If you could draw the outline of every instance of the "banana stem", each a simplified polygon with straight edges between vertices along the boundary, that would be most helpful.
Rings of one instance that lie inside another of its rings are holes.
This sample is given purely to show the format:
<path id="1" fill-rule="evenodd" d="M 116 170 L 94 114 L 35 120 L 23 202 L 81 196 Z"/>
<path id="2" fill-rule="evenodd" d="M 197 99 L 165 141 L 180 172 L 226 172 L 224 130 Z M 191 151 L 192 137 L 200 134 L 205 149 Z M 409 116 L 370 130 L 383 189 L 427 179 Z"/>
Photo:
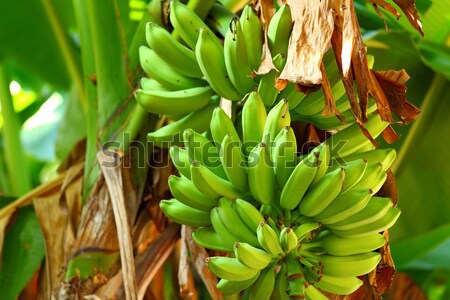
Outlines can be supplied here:
<path id="1" fill-rule="evenodd" d="M 213 5 L 216 1 L 214 0 L 190 0 L 187 5 L 191 10 L 192 10 L 203 20 L 205 19 L 211 9 Z"/>
<path id="2" fill-rule="evenodd" d="M 18 116 L 14 110 L 13 100 L 9 90 L 10 78 L 7 70 L 4 65 L 0 65 L 0 98 L 1 112 L 4 120 L 3 129 L 5 161 L 8 172 L 10 190 L 14 195 L 19 196 L 24 194 L 31 189 L 31 178 L 26 158 L 20 140 L 20 122 Z"/>
<path id="3" fill-rule="evenodd" d="M 422 104 L 421 109 L 422 112 L 419 118 L 413 124 L 406 137 L 401 148 L 400 148 L 398 156 L 391 169 L 395 175 L 399 178 L 407 165 L 413 158 L 416 153 L 415 149 L 418 141 L 422 138 L 426 130 L 428 130 L 434 121 L 435 114 L 439 109 L 445 98 L 445 94 L 448 93 L 448 80 L 441 74 L 437 73 L 434 78 Z"/>

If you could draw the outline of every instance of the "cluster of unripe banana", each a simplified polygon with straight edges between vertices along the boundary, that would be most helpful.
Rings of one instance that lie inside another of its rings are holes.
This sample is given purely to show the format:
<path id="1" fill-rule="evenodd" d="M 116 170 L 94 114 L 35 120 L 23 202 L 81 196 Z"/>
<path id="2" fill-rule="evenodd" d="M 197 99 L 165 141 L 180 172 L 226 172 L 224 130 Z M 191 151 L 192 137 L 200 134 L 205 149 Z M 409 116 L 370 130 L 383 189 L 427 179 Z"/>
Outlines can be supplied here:
<path id="1" fill-rule="evenodd" d="M 178 1 L 170 2 L 170 20 L 176 35 L 153 23 L 147 25 L 146 36 L 149 47 L 140 48 L 141 65 L 150 78 L 142 78 L 136 97 L 141 106 L 149 112 L 166 115 L 172 122 L 149 135 L 149 139 L 159 145 L 171 141 L 170 155 L 179 175 L 169 177 L 169 187 L 174 199 L 161 201 L 160 207 L 172 221 L 196 227 L 192 237 L 198 244 L 208 249 L 226 252 L 223 256 L 208 257 L 206 264 L 220 279 L 218 286 L 226 295 L 248 290 L 250 299 L 328 299 L 322 292 L 346 295 L 358 289 L 363 282 L 357 278 L 375 269 L 381 258 L 377 250 L 387 242 L 381 233 L 395 223 L 400 213 L 389 198 L 375 197 L 387 178 L 387 171 L 397 155 L 394 150 L 376 149 L 353 120 L 338 69 L 331 52 L 325 55 L 324 62 L 337 108 L 349 123 L 343 124 L 338 118 L 321 116 L 325 100 L 320 92 L 306 95 L 297 91 L 293 82 L 280 92 L 275 87 L 275 81 L 285 64 L 292 24 L 289 6 L 281 6 L 270 21 L 266 36 L 276 69 L 264 75 L 255 75 L 262 58 L 263 30 L 259 19 L 251 5 L 245 7 L 240 17 L 232 17 L 223 43 L 194 12 Z M 302 151 L 290 122 L 296 120 L 308 121 L 325 130 L 339 131 L 310 151 Z M 372 115 L 365 127 L 374 139 L 389 125 L 377 115 Z M 243 106 L 233 110 L 233 120 L 219 107 L 220 97 L 241 102 Z M 369 113 L 376 110 L 375 102 L 370 104 Z"/>
<path id="2" fill-rule="evenodd" d="M 136 99 L 145 110 L 153 113 L 165 115 L 170 119 L 176 121 L 161 129 L 149 134 L 149 140 L 160 146 L 164 143 L 169 143 L 185 129 L 190 128 L 200 132 L 207 130 L 213 109 L 219 105 L 218 97 L 234 101 L 239 101 L 250 92 L 257 90 L 263 99 L 265 106 L 269 109 L 275 104 L 285 99 L 289 101 L 293 119 L 308 121 L 325 130 L 344 128 L 353 122 L 349 104 L 337 65 L 333 60 L 333 54 L 330 50 L 325 57 L 324 62 L 337 108 L 347 122 L 343 123 L 335 116 L 321 116 L 324 106 L 324 100 L 322 92 L 306 95 L 296 90 L 295 83 L 290 83 L 280 92 L 275 86 L 275 81 L 285 66 L 289 39 L 292 29 L 290 8 L 286 5 L 281 6 L 270 21 L 267 32 L 267 39 L 276 69 L 264 75 L 255 75 L 261 62 L 263 43 L 263 28 L 257 15 L 251 5 L 246 5 L 239 19 L 236 15 L 229 20 L 230 24 L 223 43 L 205 23 L 192 11 L 180 2 L 172 1 L 170 5 L 170 20 L 176 36 L 155 23 L 148 23 L 146 29 L 146 39 L 150 48 L 143 46 L 139 49 L 142 68 L 151 78 L 141 78 L 141 87 L 136 93 Z M 369 113 L 376 109 L 375 103 L 370 103 Z"/>
<path id="3" fill-rule="evenodd" d="M 226 295 L 250 288 L 250 299 L 268 299 L 274 294 L 276 299 L 286 299 L 305 296 L 309 299 L 327 299 L 320 291 L 338 294 L 350 294 L 363 283 L 356 277 L 368 273 L 376 267 L 381 257 L 375 250 L 384 245 L 386 239 L 380 233 L 393 225 L 401 213 L 388 198 L 374 197 L 387 178 L 386 171 L 397 156 L 394 150 L 374 149 L 356 123 L 337 133 L 305 155 L 298 157 L 295 133 L 290 126 L 291 122 L 287 101 L 280 101 L 267 115 L 264 104 L 258 92 L 253 92 L 246 98 L 240 116 L 241 126 L 237 129 L 232 121 L 220 107 L 214 109 L 209 130 L 212 140 L 190 129 L 183 132 L 184 147 L 172 146 L 170 153 L 180 176 L 170 176 L 169 186 L 174 199 L 161 201 L 160 207 L 169 218 L 178 223 L 199 227 L 193 234 L 194 240 L 203 247 L 231 253 L 229 257 L 210 257 L 207 263 L 212 272 L 221 278 L 218 286 Z M 365 128 L 376 138 L 388 125 L 374 114 Z"/>

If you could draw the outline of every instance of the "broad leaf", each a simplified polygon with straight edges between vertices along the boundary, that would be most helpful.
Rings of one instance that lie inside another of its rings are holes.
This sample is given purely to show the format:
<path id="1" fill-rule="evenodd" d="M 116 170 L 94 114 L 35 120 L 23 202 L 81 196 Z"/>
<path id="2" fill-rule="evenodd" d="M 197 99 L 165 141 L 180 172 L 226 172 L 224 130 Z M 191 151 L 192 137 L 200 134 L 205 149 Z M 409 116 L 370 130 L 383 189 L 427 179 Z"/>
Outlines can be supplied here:
<path id="1" fill-rule="evenodd" d="M 51 84 L 61 88 L 67 88 L 70 83 L 66 65 L 63 58 L 62 53 L 57 43 L 49 18 L 43 5 L 54 5 L 51 1 L 30 0 L 25 2 L 23 1 L 5 0 L 0 2 L 0 26 L 2 29 L 0 32 L 0 56 L 13 59 L 18 64 L 24 68 L 40 77 Z M 73 42 L 69 47 L 74 47 Z M 67 19 L 60 16 L 59 19 Z"/>

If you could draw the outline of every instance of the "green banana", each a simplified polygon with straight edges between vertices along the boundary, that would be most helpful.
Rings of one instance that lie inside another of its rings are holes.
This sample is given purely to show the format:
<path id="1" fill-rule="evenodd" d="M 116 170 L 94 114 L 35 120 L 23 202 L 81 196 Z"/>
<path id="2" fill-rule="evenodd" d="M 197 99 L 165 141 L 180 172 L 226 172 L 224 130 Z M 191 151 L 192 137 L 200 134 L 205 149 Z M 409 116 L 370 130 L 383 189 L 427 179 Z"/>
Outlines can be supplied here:
<path id="1" fill-rule="evenodd" d="M 241 192 L 234 187 L 230 182 L 220 177 L 215 174 L 209 169 L 198 162 L 193 162 L 191 165 L 191 177 L 194 184 L 197 188 L 201 192 L 206 196 L 213 199 L 223 196 L 233 199 L 241 196 Z"/>
<path id="2" fill-rule="evenodd" d="M 258 87 L 258 92 L 261 96 L 264 103 L 267 107 L 271 107 L 277 99 L 279 94 L 279 90 L 275 87 L 276 81 L 281 71 L 286 63 L 286 55 L 280 53 L 273 58 L 273 62 L 276 68 L 271 70 L 266 74 L 261 77 Z M 281 99 L 284 100 L 288 99 Z"/>
<path id="3" fill-rule="evenodd" d="M 313 218 L 323 224 L 329 224 L 336 223 L 345 219 L 357 213 L 363 209 L 368 203 L 371 198 L 372 194 L 371 190 L 363 188 L 364 189 L 354 189 L 344 194 L 337 196 L 321 213 Z"/>
<path id="4" fill-rule="evenodd" d="M 284 4 L 279 9 L 273 16 L 269 24 L 267 32 L 267 36 L 270 52 L 271 50 L 272 57 L 280 53 L 286 56 L 288 51 L 289 41 L 293 25 L 290 8 L 288 5 Z"/>
<path id="5" fill-rule="evenodd" d="M 367 161 L 369 165 L 377 164 L 381 164 L 383 171 L 386 171 L 392 164 L 395 160 L 397 154 L 394 149 L 378 149 L 369 151 L 366 152 L 358 153 L 346 156 L 336 161 L 341 164 L 346 162 L 355 161 L 353 160 L 363 159 Z"/>
<path id="6" fill-rule="evenodd" d="M 312 248 L 321 248 L 329 254 L 337 256 L 343 256 L 359 254 L 372 251 L 377 249 L 381 247 L 385 244 L 386 240 L 384 236 L 380 234 L 373 234 L 362 237 L 356 238 L 344 238 L 337 236 L 333 234 L 329 234 L 324 237 L 319 239 L 318 241 L 314 241 L 311 243 L 306 244 L 302 244 L 301 250 L 306 250 Z"/>
<path id="7" fill-rule="evenodd" d="M 220 237 L 223 241 L 223 244 L 230 248 L 231 250 L 232 252 L 233 246 L 239 239 L 235 236 L 229 231 L 229 226 L 221 219 L 220 212 L 218 207 L 216 207 L 211 210 L 210 215 L 211 222 L 213 227 L 215 231 Z"/>
<path id="8" fill-rule="evenodd" d="M 280 199 L 280 203 L 281 207 L 286 209 L 293 210 L 300 203 L 314 178 L 315 178 L 318 168 L 314 166 L 309 165 L 308 160 L 302 160 L 295 168 L 291 175 L 284 186 L 281 193 Z"/>
<path id="9" fill-rule="evenodd" d="M 197 229 L 192 232 L 192 237 L 196 243 L 205 248 L 218 251 L 231 252 L 232 250 L 232 243 L 228 243 L 215 231 L 213 227 L 202 227 Z"/>
<path id="10" fill-rule="evenodd" d="M 330 299 L 323 294 L 316 288 L 315 289 L 314 285 L 309 285 L 305 288 L 305 292 L 306 300 L 328 300 Z"/>
<path id="11" fill-rule="evenodd" d="M 357 213 L 339 222 L 331 224 L 328 224 L 328 227 L 337 230 L 345 230 L 357 228 L 373 222 L 378 220 L 383 217 L 392 206 L 392 201 L 388 198 L 372 197 L 369 202 L 364 209 Z"/>
<path id="12" fill-rule="evenodd" d="M 139 51 L 140 62 L 144 71 L 153 78 L 157 80 L 160 84 L 166 88 L 175 90 L 182 89 L 186 89 L 199 86 L 205 86 L 204 80 L 197 78 L 190 78 L 182 75 L 177 72 L 170 66 L 151 49 L 145 46 L 140 46 Z"/>
<path id="13" fill-rule="evenodd" d="M 260 275 L 252 286 L 250 290 L 249 299 L 252 300 L 269 300 L 274 290 L 276 274 L 275 271 L 276 264 L 274 264 L 261 271 Z"/>
<path id="14" fill-rule="evenodd" d="M 332 228 L 329 229 L 335 234 L 342 237 L 349 238 L 355 238 L 368 236 L 376 233 L 381 232 L 393 226 L 402 212 L 396 207 L 391 207 L 383 217 L 371 223 L 366 224 L 356 228 L 343 230 L 339 230 Z"/>
<path id="15" fill-rule="evenodd" d="M 324 291 L 334 294 L 343 295 L 347 295 L 352 293 L 356 291 L 364 282 L 356 277 L 345 277 L 341 276 L 337 277 L 328 275 L 323 275 L 320 281 L 314 285 Z"/>
<path id="16" fill-rule="evenodd" d="M 237 101 L 242 99 L 242 94 L 237 91 L 230 80 L 228 76 L 224 55 L 224 50 L 221 44 L 210 30 L 204 27 L 201 27 L 199 38 L 195 49 L 196 57 L 204 76 L 214 91 L 218 93 L 222 97 L 231 100 Z"/>
<path id="17" fill-rule="evenodd" d="M 249 155 L 248 168 L 248 180 L 250 191 L 254 198 L 260 203 L 269 204 L 275 204 L 275 175 L 273 170 L 269 152 L 265 143 L 261 143 L 253 149 Z"/>
<path id="18" fill-rule="evenodd" d="M 317 146 L 316 148 L 312 150 L 308 156 L 308 161 L 317 165 L 317 171 L 313 181 L 311 182 L 311 186 L 315 185 L 327 172 L 332 171 L 329 169 L 330 159 L 330 149 L 329 145 L 325 142 Z"/>
<path id="19" fill-rule="evenodd" d="M 263 216 L 253 205 L 246 201 L 241 199 L 237 198 L 234 203 L 234 208 L 235 210 L 244 221 L 250 229 L 256 232 L 257 229 L 260 223 L 264 221 L 264 217 Z"/>
<path id="20" fill-rule="evenodd" d="M 189 179 L 183 177 L 179 177 L 171 175 L 168 180 L 168 184 L 170 188 L 171 193 L 177 200 L 186 205 L 196 209 L 209 212 L 213 207 L 217 206 L 217 200 L 209 198 L 202 194 Z"/>
<path id="21" fill-rule="evenodd" d="M 184 176 L 186 178 L 190 179 L 191 177 L 190 172 L 190 168 L 191 162 L 187 150 L 179 147 L 177 146 L 172 146 L 171 148 L 170 146 L 169 154 L 174 165 L 178 171 L 180 175 Z"/>
<path id="22" fill-rule="evenodd" d="M 298 240 L 296 234 L 291 228 L 287 227 L 281 230 L 279 239 L 282 247 L 285 252 L 289 252 L 298 247 Z"/>
<path id="23" fill-rule="evenodd" d="M 374 252 L 368 252 L 364 253 L 346 256 L 342 256 L 322 255 L 312 258 L 323 263 L 324 268 L 323 270 L 324 274 L 334 276 L 344 277 L 349 276 L 360 276 L 368 273 L 375 269 L 381 259 L 381 254 Z M 306 258 L 307 261 L 310 258 Z"/>
<path id="24" fill-rule="evenodd" d="M 202 132 L 207 130 L 214 109 L 217 105 L 217 101 L 211 101 L 208 105 L 201 109 L 193 112 L 181 119 L 175 122 L 169 124 L 161 128 L 154 132 L 148 133 L 148 140 L 152 142 L 156 145 L 160 147 L 166 148 L 171 145 L 171 143 L 180 141 L 180 135 L 185 129 L 190 128 L 198 132 Z"/>
<path id="25" fill-rule="evenodd" d="M 248 59 L 251 69 L 256 71 L 259 67 L 261 62 L 262 57 L 263 39 L 263 29 L 260 21 L 251 4 L 247 4 L 244 8 L 241 14 L 240 21 L 245 42 L 247 51 Z"/>
<path id="26" fill-rule="evenodd" d="M 306 96 L 307 95 L 297 90 L 296 85 L 295 83 L 289 82 L 287 86 L 281 91 L 279 92 L 277 100 L 281 101 L 283 99 L 287 99 L 289 102 L 290 106 L 290 110 L 295 110 L 298 105 L 305 99 Z"/>
<path id="27" fill-rule="evenodd" d="M 332 136 L 327 140 L 330 144 L 332 157 L 341 158 L 350 155 L 354 153 L 359 149 L 372 142 L 364 135 L 358 123 L 355 123 L 350 126 Z M 366 128 L 373 138 L 376 138 L 390 123 L 382 121 L 380 115 L 371 115 L 369 120 L 364 127 Z"/>
<path id="28" fill-rule="evenodd" d="M 209 212 L 202 211 L 197 209 L 195 209 L 182 203 L 176 199 L 169 200 L 162 200 L 160 203 L 160 207 L 163 212 L 172 220 L 178 223 L 196 227 L 209 226 L 211 225 L 210 217 L 209 216 Z"/>
<path id="29" fill-rule="evenodd" d="M 183 132 L 183 138 L 185 147 L 189 153 L 190 161 L 197 161 L 205 166 L 215 174 L 223 179 L 227 178 L 225 171 L 221 165 L 220 160 L 220 156 L 219 149 L 208 139 L 204 136 L 200 134 L 189 128 Z"/>
<path id="30" fill-rule="evenodd" d="M 244 155 L 242 154 L 240 141 L 234 140 L 232 134 L 227 134 L 224 138 L 221 145 L 220 156 L 223 168 L 229 181 L 237 188 L 242 192 L 246 192 L 249 190 L 248 183 L 248 176 L 246 162 Z"/>
<path id="31" fill-rule="evenodd" d="M 170 4 L 170 16 L 169 14 L 170 21 L 174 28 L 174 30 L 186 43 L 190 48 L 194 50 L 196 46 L 199 36 L 200 28 L 206 28 L 206 25 L 203 21 L 198 15 L 185 5 L 178 1 L 171 1 Z"/>
<path id="32" fill-rule="evenodd" d="M 313 222 L 311 222 L 303 223 L 296 228 L 294 229 L 294 233 L 295 233 L 298 239 L 298 241 L 301 241 L 308 237 L 311 238 L 312 238 L 312 232 L 320 227 L 321 225 L 320 223 L 311 221 Z"/>
<path id="33" fill-rule="evenodd" d="M 239 19 L 236 17 L 231 21 L 230 28 L 225 36 L 224 45 L 224 50 L 225 66 L 231 82 L 238 92 L 244 95 L 252 91 L 254 86 L 254 82 L 251 76 L 252 71 L 249 62 L 247 54 L 247 50 L 245 41 L 245 37 L 243 33 Z"/>
<path id="34" fill-rule="evenodd" d="M 354 118 L 352 114 L 352 110 L 342 111 L 338 109 L 341 114 L 343 121 L 335 115 L 327 116 L 322 116 L 321 114 L 310 116 L 302 116 L 298 117 L 299 119 L 310 122 L 316 127 L 322 130 L 327 131 L 338 130 L 342 130 L 350 126 L 354 122 Z"/>
<path id="35" fill-rule="evenodd" d="M 257 229 L 257 236 L 259 243 L 263 248 L 265 250 L 269 253 L 276 257 L 277 257 L 283 254 L 284 252 L 279 242 L 279 239 L 277 234 L 274 229 L 270 228 L 272 227 L 266 223 L 262 222 L 261 222 Z"/>
<path id="36" fill-rule="evenodd" d="M 347 165 L 342 168 L 345 170 L 345 175 L 343 188 L 342 189 L 342 193 L 345 193 L 352 190 L 364 176 L 365 173 L 368 165 L 367 161 L 360 159 L 358 160 L 350 161 Z"/>
<path id="37" fill-rule="evenodd" d="M 315 185 L 308 191 L 300 202 L 299 207 L 300 212 L 304 215 L 310 217 L 315 216 L 322 212 L 336 197 L 340 193 L 344 176 L 344 172 L 342 169 L 338 169 L 332 172 L 331 172 L 326 175 Z"/>
<path id="38" fill-rule="evenodd" d="M 210 270 L 217 276 L 224 279 L 232 281 L 244 281 L 254 277 L 261 271 L 254 269 L 248 267 L 244 265 L 236 258 L 233 258 L 217 256 L 215 257 L 210 257 L 206 259 L 206 263 Z"/>
<path id="39" fill-rule="evenodd" d="M 192 112 L 202 108 L 208 104 L 213 92 L 210 87 L 195 87 L 176 91 L 146 90 L 138 89 L 135 95 L 136 99 L 144 110 L 156 114 L 183 114 Z"/>
<path id="40" fill-rule="evenodd" d="M 142 77 L 140 80 L 140 87 L 144 90 L 153 90 L 168 91 L 168 89 L 162 85 L 156 80 L 152 78 L 150 78 Z"/>
<path id="41" fill-rule="evenodd" d="M 187 77 L 199 78 L 203 76 L 195 57 L 195 53 L 180 43 L 166 30 L 155 23 L 149 22 L 146 26 L 146 40 L 151 49 L 155 51 L 158 56 L 179 73 Z"/>
<path id="42" fill-rule="evenodd" d="M 221 219 L 227 227 L 229 232 L 230 232 L 239 239 L 240 242 L 245 242 L 255 246 L 259 246 L 258 240 L 256 236 L 256 232 L 249 229 L 246 224 L 239 215 L 232 207 L 233 202 L 229 199 L 225 198 L 221 198 L 219 201 L 219 214 Z"/>
<path id="43" fill-rule="evenodd" d="M 370 188 L 374 194 L 377 193 L 384 183 L 387 177 L 387 173 L 383 171 L 383 168 L 381 164 L 376 164 L 367 168 L 366 172 L 364 174 L 360 180 L 360 181 L 356 183 L 353 187 L 354 188 Z"/>
<path id="44" fill-rule="evenodd" d="M 274 163 L 274 167 L 275 178 L 278 185 L 282 190 L 291 175 L 294 169 L 297 156 L 297 144 L 295 134 L 291 127 L 287 126 L 282 129 L 274 139 L 274 145 L 272 151 L 272 158 Z"/>
<path id="45" fill-rule="evenodd" d="M 211 119 L 210 126 L 212 137 L 217 146 L 219 147 L 226 135 L 231 134 L 234 141 L 241 141 L 237 133 L 233 123 L 229 116 L 225 112 L 222 108 L 218 107 L 214 111 Z"/>
<path id="46" fill-rule="evenodd" d="M 271 262 L 273 258 L 271 254 L 270 254 L 265 251 L 255 247 L 247 243 L 236 242 L 233 249 L 236 257 L 240 262 L 249 267 L 255 269 L 261 270 L 267 267 Z"/>
<path id="47" fill-rule="evenodd" d="M 258 272 L 255 276 L 247 280 L 241 281 L 232 281 L 224 279 L 221 279 L 217 285 L 217 288 L 221 290 L 224 295 L 232 295 L 237 293 L 248 288 L 253 285 L 253 284 L 258 278 L 260 274 L 260 272 Z"/>
<path id="48" fill-rule="evenodd" d="M 263 102 L 258 92 L 253 92 L 248 95 L 243 106 L 242 113 L 242 130 L 243 134 L 244 148 L 247 154 L 259 143 L 262 141 L 263 134 L 266 118 L 267 117 L 266 112 Z"/>
<path id="49" fill-rule="evenodd" d="M 289 112 L 288 104 L 287 100 L 285 100 L 280 102 L 275 106 L 271 109 L 267 116 L 263 132 L 263 140 L 266 144 L 270 145 L 270 144 L 281 130 L 283 127 L 290 126 L 291 120 Z"/>

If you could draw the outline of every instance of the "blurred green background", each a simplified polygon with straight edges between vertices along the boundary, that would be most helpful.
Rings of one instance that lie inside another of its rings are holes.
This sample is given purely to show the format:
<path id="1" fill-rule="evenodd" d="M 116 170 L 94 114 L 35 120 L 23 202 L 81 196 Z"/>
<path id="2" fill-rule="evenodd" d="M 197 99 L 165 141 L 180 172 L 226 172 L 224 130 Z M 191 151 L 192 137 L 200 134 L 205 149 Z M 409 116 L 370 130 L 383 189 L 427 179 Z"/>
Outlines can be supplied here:
<path id="1" fill-rule="evenodd" d="M 137 68 L 137 48 L 144 38 L 139 24 L 143 24 L 152 4 L 142 0 L 118 1 L 121 26 L 108 19 L 111 7 L 105 0 L 99 1 L 104 6 L 101 12 L 92 7 L 93 15 L 83 15 L 83 5 L 91 5 L 84 1 L 28 0 L 25 5 L 22 1 L 2 0 L 0 7 L 0 157 L 0 208 L 39 185 L 56 176 L 56 168 L 79 140 L 96 134 L 97 130 L 107 124 L 114 132 L 136 105 L 133 100 L 127 104 L 121 115 L 112 125 L 108 123 L 109 118 L 122 104 L 122 100 L 136 80 L 136 73 L 124 71 L 122 52 L 128 52 L 127 69 L 133 71 Z M 369 54 L 375 55 L 375 70 L 406 69 L 411 78 L 407 83 L 407 99 L 423 110 L 420 117 L 410 125 L 393 125 L 402 138 L 391 146 L 398 150 L 398 159 L 393 168 L 399 187 L 399 206 L 403 212 L 398 222 L 390 232 L 392 253 L 398 270 L 407 271 L 420 285 L 431 299 L 450 299 L 450 88 L 450 1 L 416 0 L 423 24 L 424 39 L 415 31 L 404 16 L 399 20 L 386 13 L 385 20 L 388 30 L 371 5 L 361 0 L 354 0 Z M 18 259 L 3 259 L 0 275 L 0 291 L 12 288 L 18 294 L 44 257 L 44 246 L 41 233 L 32 209 L 17 218 L 7 233 L 4 242 L 3 257 L 13 256 Z M 95 87 L 92 78 L 81 73 L 95 66 L 105 71 L 96 74 L 106 83 Z M 33 251 L 14 253 L 18 247 L 29 235 Z M 103 59 L 93 61 L 81 51 L 93 52 L 99 51 Z M 91 35 L 93 43 L 81 49 L 79 41 Z M 98 88 L 99 100 L 93 95 L 93 88 Z"/>

